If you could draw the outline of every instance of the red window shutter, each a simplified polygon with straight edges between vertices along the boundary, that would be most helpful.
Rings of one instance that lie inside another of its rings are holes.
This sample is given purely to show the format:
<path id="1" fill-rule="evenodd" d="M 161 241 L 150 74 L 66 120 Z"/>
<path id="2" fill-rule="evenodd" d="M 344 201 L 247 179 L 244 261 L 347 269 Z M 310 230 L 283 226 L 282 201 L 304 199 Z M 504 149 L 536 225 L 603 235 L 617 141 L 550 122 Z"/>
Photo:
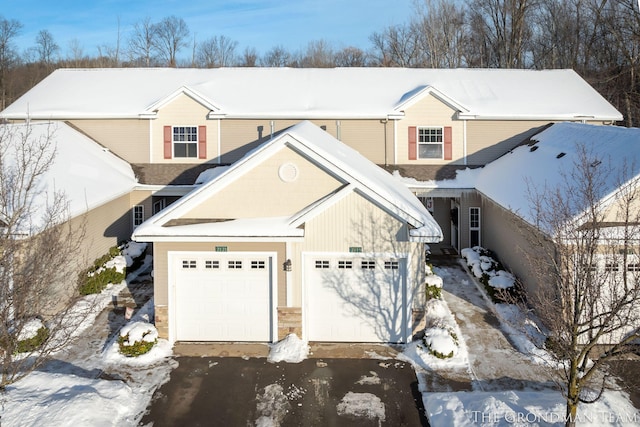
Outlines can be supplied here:
<path id="1" fill-rule="evenodd" d="M 206 126 L 199 126 L 198 129 L 198 147 L 199 159 L 206 159 L 207 157 L 207 143 L 206 130 Z"/>
<path id="2" fill-rule="evenodd" d="M 452 127 L 445 127 L 444 130 L 444 159 L 447 160 L 452 160 Z"/>
<path id="3" fill-rule="evenodd" d="M 417 130 L 415 126 L 410 126 L 408 129 L 408 160 L 417 160 Z"/>
<path id="4" fill-rule="evenodd" d="M 172 157 L 172 127 L 170 126 L 164 126 L 164 158 L 167 159 L 171 159 Z"/>

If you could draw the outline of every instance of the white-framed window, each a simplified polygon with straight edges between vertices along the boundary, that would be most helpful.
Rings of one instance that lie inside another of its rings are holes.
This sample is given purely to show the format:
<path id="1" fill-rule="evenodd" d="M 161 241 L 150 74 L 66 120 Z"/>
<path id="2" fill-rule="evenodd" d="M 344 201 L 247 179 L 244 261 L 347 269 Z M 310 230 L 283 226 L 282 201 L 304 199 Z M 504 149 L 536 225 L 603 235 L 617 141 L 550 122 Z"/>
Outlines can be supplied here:
<path id="1" fill-rule="evenodd" d="M 339 260 L 338 263 L 338 268 L 341 269 L 352 269 L 353 265 L 353 262 L 350 260 Z"/>
<path id="2" fill-rule="evenodd" d="M 251 269 L 265 269 L 265 261 L 251 261 Z"/>
<path id="3" fill-rule="evenodd" d="M 229 260 L 228 263 L 228 269 L 242 269 L 242 261 L 238 260 Z"/>
<path id="4" fill-rule="evenodd" d="M 399 261 L 395 260 L 384 261 L 384 268 L 389 270 L 398 270 L 399 268 Z"/>
<path id="5" fill-rule="evenodd" d="M 365 270 L 371 269 L 375 269 L 375 261 L 373 260 L 362 260 L 361 263 L 361 268 Z"/>
<path id="6" fill-rule="evenodd" d="M 469 207 L 469 246 L 472 247 L 481 245 L 481 236 L 480 232 L 481 218 L 481 212 L 479 207 Z"/>
<path id="7" fill-rule="evenodd" d="M 329 261 L 327 260 L 316 260 L 315 263 L 315 268 L 318 269 L 328 269 L 330 265 Z"/>
<path id="8" fill-rule="evenodd" d="M 182 263 L 182 268 L 185 269 L 193 269 L 197 268 L 197 264 L 196 260 L 183 260 Z"/>
<path id="9" fill-rule="evenodd" d="M 134 228 L 138 226 L 144 222 L 144 206 L 142 205 L 136 205 L 133 207 L 132 214 L 133 226 Z"/>
<path id="10" fill-rule="evenodd" d="M 444 159 L 444 131 L 443 127 L 418 127 L 417 130 L 418 156 L 419 159 Z"/>
<path id="11" fill-rule="evenodd" d="M 178 158 L 198 158 L 198 126 L 172 126 L 173 157 Z"/>
<path id="12" fill-rule="evenodd" d="M 217 260 L 205 260 L 205 268 L 208 269 L 219 269 L 220 267 L 219 261 Z"/>

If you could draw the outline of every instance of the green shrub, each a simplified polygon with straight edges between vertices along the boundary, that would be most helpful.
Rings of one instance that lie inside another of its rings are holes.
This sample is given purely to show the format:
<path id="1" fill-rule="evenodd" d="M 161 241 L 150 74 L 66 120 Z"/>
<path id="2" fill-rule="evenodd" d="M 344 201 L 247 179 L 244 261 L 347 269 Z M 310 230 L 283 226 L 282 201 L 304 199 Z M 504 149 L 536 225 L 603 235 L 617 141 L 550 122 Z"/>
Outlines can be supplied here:
<path id="1" fill-rule="evenodd" d="M 78 287 L 80 295 L 86 295 L 99 293 L 106 288 L 109 283 L 119 283 L 126 278 L 126 268 L 124 273 L 118 272 L 115 267 L 109 268 L 104 268 L 105 264 L 120 254 L 120 248 L 115 246 L 110 248 L 108 253 L 95 260 L 93 266 L 81 272 L 78 281 Z"/>
<path id="2" fill-rule="evenodd" d="M 442 288 L 437 286 L 431 285 L 432 286 L 426 285 L 426 296 L 427 300 L 430 299 L 440 299 L 442 295 Z"/>
<path id="3" fill-rule="evenodd" d="M 86 295 L 99 293 L 106 288 L 109 283 L 119 283 L 125 279 L 125 273 L 118 272 L 115 267 L 110 268 L 105 268 L 92 274 L 89 272 L 85 272 L 81 277 L 81 283 L 79 289 L 80 295 Z"/>
<path id="4" fill-rule="evenodd" d="M 451 358 L 453 357 L 454 353 L 453 351 L 446 355 L 430 348 L 429 347 L 429 352 L 434 356 L 440 359 L 444 359 Z"/>
<path id="5" fill-rule="evenodd" d="M 43 326 L 39 329 L 34 337 L 19 341 L 17 343 L 15 351 L 16 353 L 20 353 L 31 352 L 40 348 L 49 337 L 49 329 Z"/>
<path id="6" fill-rule="evenodd" d="M 125 344 L 129 339 L 129 335 L 119 336 L 118 341 L 120 353 L 128 357 L 136 357 L 148 353 L 153 347 L 157 343 L 157 339 L 152 342 L 148 342 L 143 340 L 137 341 L 130 345 Z"/>

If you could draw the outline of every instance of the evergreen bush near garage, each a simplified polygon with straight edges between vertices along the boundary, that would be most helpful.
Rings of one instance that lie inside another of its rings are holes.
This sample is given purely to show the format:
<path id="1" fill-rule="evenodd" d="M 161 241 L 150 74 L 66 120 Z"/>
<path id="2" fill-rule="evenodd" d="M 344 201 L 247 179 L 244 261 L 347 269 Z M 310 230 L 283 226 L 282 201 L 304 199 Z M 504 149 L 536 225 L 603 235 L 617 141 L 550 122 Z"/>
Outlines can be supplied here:
<path id="1" fill-rule="evenodd" d="M 119 349 L 120 353 L 128 357 L 136 357 L 148 353 L 153 347 L 157 343 L 157 339 L 149 342 L 144 340 L 135 341 L 131 344 L 128 344 L 129 340 L 129 335 L 127 334 L 118 338 Z"/>
<path id="2" fill-rule="evenodd" d="M 125 279 L 126 275 L 126 268 L 124 272 L 118 272 L 116 267 L 106 268 L 105 264 L 120 254 L 120 250 L 117 246 L 109 249 L 109 252 L 94 261 L 93 266 L 80 273 L 79 278 L 79 294 L 86 295 L 99 293 L 106 288 L 109 283 L 118 283 Z"/>
<path id="3" fill-rule="evenodd" d="M 18 341 L 17 343 L 15 352 L 18 353 L 31 352 L 36 350 L 41 347 L 44 343 L 49 337 L 49 329 L 45 326 L 40 327 L 35 336 L 30 338 Z"/>

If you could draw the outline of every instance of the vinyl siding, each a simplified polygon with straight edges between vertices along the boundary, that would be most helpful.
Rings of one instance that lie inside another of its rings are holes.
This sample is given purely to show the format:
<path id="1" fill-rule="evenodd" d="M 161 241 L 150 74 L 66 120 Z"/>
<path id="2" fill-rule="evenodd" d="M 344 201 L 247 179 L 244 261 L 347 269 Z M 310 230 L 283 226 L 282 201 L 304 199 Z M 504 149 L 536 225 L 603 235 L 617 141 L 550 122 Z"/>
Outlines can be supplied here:
<path id="1" fill-rule="evenodd" d="M 185 218 L 206 218 L 227 219 L 248 218 L 256 216 L 256 206 L 260 206 L 260 217 L 271 217 L 291 215 L 323 197 L 340 187 L 341 183 L 321 169 L 290 149 L 285 147 L 253 168 L 217 193 L 207 201 L 201 204 L 182 217 Z M 293 165 L 297 168 L 298 176 L 293 182 L 284 182 L 279 175 L 279 170 L 282 165 Z"/>
<path id="2" fill-rule="evenodd" d="M 120 120 L 110 119 L 105 119 L 101 120 L 72 120 L 67 122 L 75 127 L 123 159 L 130 163 L 149 163 L 149 120 L 131 119 L 124 119 Z"/>
<path id="3" fill-rule="evenodd" d="M 208 120 L 207 116 L 210 110 L 188 96 L 181 94 L 159 110 L 157 119 L 152 121 L 152 138 L 151 163 L 202 163 L 208 161 L 213 162 L 217 162 L 218 158 L 218 120 Z M 207 138 L 206 159 L 192 158 L 186 158 L 164 159 L 164 126 L 206 126 Z"/>
<path id="4" fill-rule="evenodd" d="M 404 118 L 396 123 L 396 130 L 397 164 L 427 164 L 431 165 L 450 164 L 463 164 L 464 148 L 463 144 L 464 136 L 464 130 L 462 121 L 455 120 L 456 111 L 431 95 L 429 95 L 407 108 Z M 425 159 L 409 160 L 408 151 L 408 134 L 410 126 L 423 127 L 452 127 L 452 160 L 436 159 Z"/>
<path id="5" fill-rule="evenodd" d="M 303 243 L 292 243 L 293 282 L 296 286 L 292 290 L 292 306 L 301 306 L 302 302 L 301 286 L 303 275 L 303 264 L 302 253 L 307 252 L 334 252 L 349 253 L 349 248 L 353 246 L 362 248 L 362 254 L 410 254 L 410 274 L 407 278 L 408 291 L 414 297 L 423 295 L 419 290 L 424 280 L 424 244 L 409 242 L 407 226 L 360 195 L 352 193 L 305 224 L 305 238 Z M 414 305 L 422 304 L 419 298 L 414 301 Z"/>
<path id="6" fill-rule="evenodd" d="M 546 121 L 489 121 L 473 120 L 467 122 L 467 153 L 469 165 L 484 165 L 496 159 L 527 139 L 540 130 L 550 122 Z"/>
<path id="7" fill-rule="evenodd" d="M 221 164 L 232 163 L 263 142 L 271 137 L 271 123 L 273 122 L 274 133 L 283 130 L 300 122 L 300 119 L 289 120 L 281 119 L 276 120 L 236 119 L 225 119 L 220 121 L 221 131 Z M 385 163 L 385 125 L 378 120 L 346 120 L 325 119 L 310 121 L 320 127 L 325 126 L 328 133 L 358 151 L 374 163 L 381 164 Z M 392 160 L 393 146 L 392 142 L 393 134 L 393 124 L 387 124 L 387 159 Z"/>

